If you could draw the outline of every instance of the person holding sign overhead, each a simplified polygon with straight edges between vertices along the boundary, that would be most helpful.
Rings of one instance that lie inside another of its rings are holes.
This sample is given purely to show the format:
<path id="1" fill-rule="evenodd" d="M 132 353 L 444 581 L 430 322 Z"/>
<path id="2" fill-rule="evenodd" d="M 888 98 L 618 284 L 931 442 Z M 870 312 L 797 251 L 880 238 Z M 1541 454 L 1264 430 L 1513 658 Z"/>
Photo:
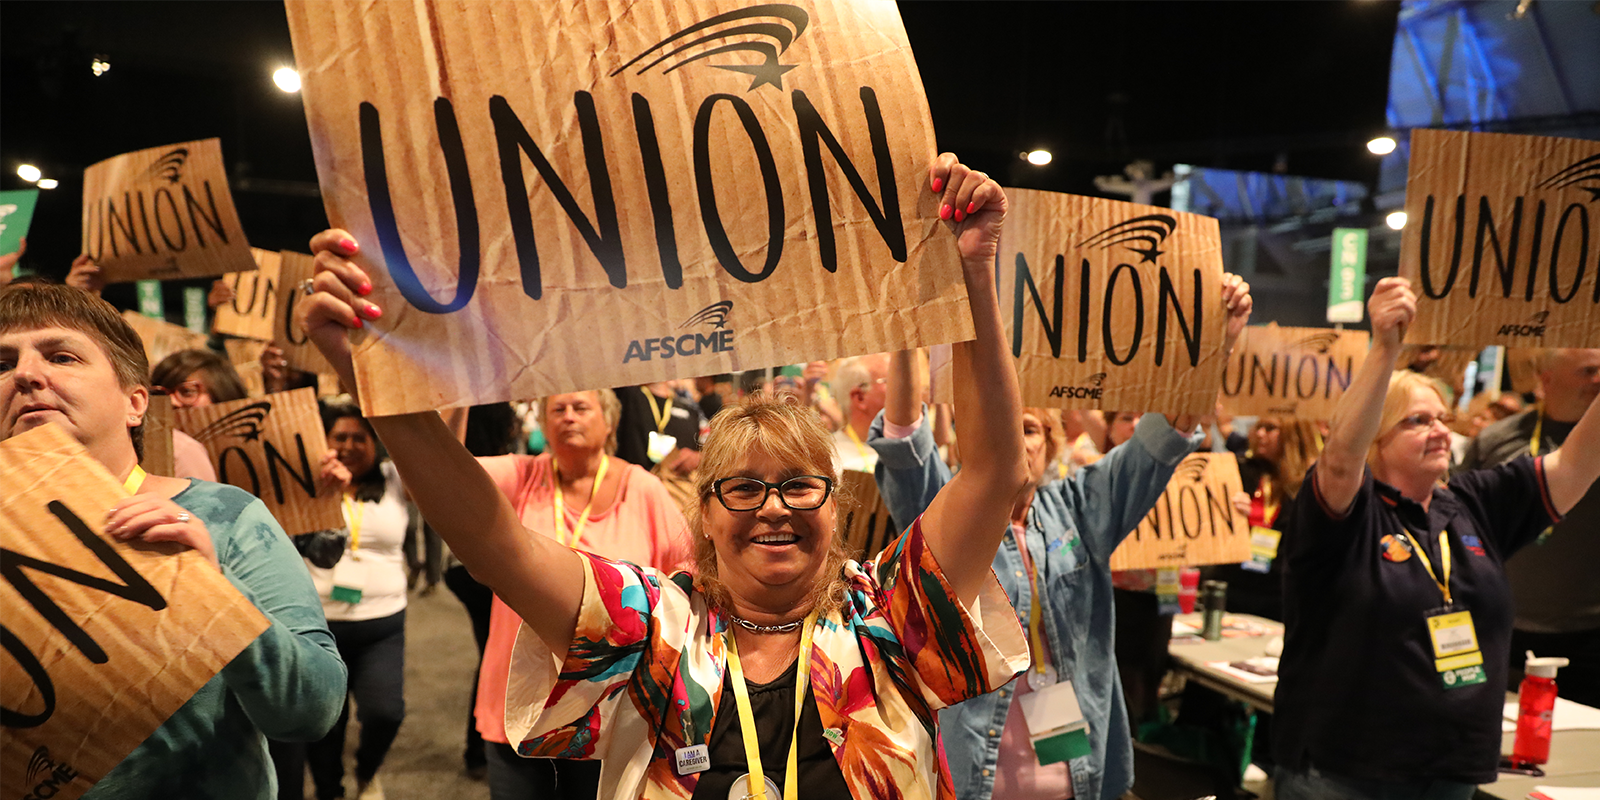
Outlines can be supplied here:
<path id="1" fill-rule="evenodd" d="M 1503 562 L 1571 509 L 1600 474 L 1600 417 L 1586 411 L 1559 450 L 1445 478 L 1450 466 L 1449 412 L 1436 383 L 1418 374 L 1394 371 L 1405 329 L 1415 317 L 1417 302 L 1407 280 L 1388 277 L 1379 282 L 1368 304 L 1373 330 L 1372 348 L 1336 409 L 1322 456 L 1309 472 L 1282 541 L 1286 635 L 1276 696 L 1275 735 L 1277 796 L 1282 800 L 1357 798 L 1468 800 L 1478 784 L 1495 781 L 1513 612 Z"/>
<path id="2" fill-rule="evenodd" d="M 997 183 L 944 153 L 931 167 L 927 178 L 956 237 L 978 339 L 956 346 L 957 366 L 970 367 L 969 379 L 957 383 L 958 423 L 964 440 L 986 443 L 968 454 L 964 469 L 873 565 L 847 563 L 836 526 L 841 520 L 830 438 L 812 410 L 790 400 L 753 398 L 719 413 L 704 445 L 693 524 L 700 570 L 671 576 L 581 553 L 550 538 L 526 535 L 515 511 L 434 413 L 372 419 L 402 473 L 426 470 L 431 480 L 411 483 L 416 501 L 457 555 L 526 621 L 518 637 L 507 692 L 506 728 L 523 756 L 603 758 L 600 797 L 765 797 L 955 798 L 939 749 L 937 709 L 999 688 L 1027 666 L 1026 640 L 989 568 L 1014 496 L 1026 484 L 1018 384 L 1002 334 L 992 267 L 1007 200 Z M 348 259 L 358 248 L 345 232 L 334 230 L 316 236 L 318 292 L 305 305 L 301 323 L 350 386 L 354 375 L 345 330 L 384 313 L 358 294 L 370 279 Z"/>
<path id="3" fill-rule="evenodd" d="M 1176 466 L 1197 447 L 1202 437 L 1194 415 L 1145 414 L 1106 455 L 1068 478 L 1044 484 L 1045 471 L 1060 444 L 1050 431 L 1058 418 L 1056 410 L 1027 408 L 1015 423 L 1024 443 L 1029 482 L 994 523 L 1004 537 L 991 565 L 1030 640 L 1033 664 L 1024 677 L 940 713 L 945 748 L 958 796 L 966 800 L 1017 798 L 1112 800 L 1132 786 L 1132 737 L 1112 649 L 1114 621 L 1111 555 L 1123 538 L 1137 527 L 1165 490 Z M 878 452 L 876 478 L 893 519 L 915 519 L 955 480 L 937 452 L 911 351 L 894 354 L 884 412 L 873 422 L 868 443 Z M 1226 275 L 1222 295 L 1228 314 L 1223 353 L 1230 352 L 1253 308 L 1248 286 L 1238 276 Z M 1116 437 L 1121 414 L 1108 412 L 1108 426 Z M 969 410 L 957 399 L 957 418 Z"/>
<path id="4" fill-rule="evenodd" d="M 105 533 L 119 541 L 174 542 L 199 552 L 265 614 L 271 626 L 86 794 L 87 798 L 273 798 L 275 781 L 264 738 L 306 741 L 321 737 L 338 717 L 347 677 L 310 580 L 287 536 L 259 500 L 232 486 L 148 475 L 140 468 L 144 415 L 149 399 L 148 366 L 140 338 L 109 304 L 79 289 L 61 285 L 21 284 L 0 288 L 0 440 L 48 424 L 60 425 L 125 485 L 132 496 L 118 503 L 108 514 Z"/>

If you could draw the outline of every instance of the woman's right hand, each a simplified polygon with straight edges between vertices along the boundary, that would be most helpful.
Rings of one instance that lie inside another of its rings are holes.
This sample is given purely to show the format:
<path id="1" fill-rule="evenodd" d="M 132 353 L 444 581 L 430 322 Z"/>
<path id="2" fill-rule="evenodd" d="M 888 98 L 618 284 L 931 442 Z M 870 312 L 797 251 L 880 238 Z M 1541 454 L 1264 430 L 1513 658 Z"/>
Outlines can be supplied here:
<path id="1" fill-rule="evenodd" d="M 1234 509 L 1242 516 L 1248 518 L 1251 510 L 1251 495 L 1242 491 L 1233 493 L 1231 500 Z"/>
<path id="2" fill-rule="evenodd" d="M 359 245 L 347 231 L 331 228 L 311 238 L 310 246 L 315 259 L 314 291 L 296 311 L 298 324 L 333 367 L 347 388 L 355 388 L 355 383 L 347 330 L 362 328 L 365 320 L 378 320 L 383 312 L 379 307 L 361 298 L 371 293 L 373 286 L 367 274 L 349 259 L 359 252 Z"/>
<path id="3" fill-rule="evenodd" d="M 1368 311 L 1375 343 L 1398 348 L 1416 313 L 1416 297 L 1408 280 L 1398 277 L 1387 277 L 1378 282 L 1368 302 Z"/>

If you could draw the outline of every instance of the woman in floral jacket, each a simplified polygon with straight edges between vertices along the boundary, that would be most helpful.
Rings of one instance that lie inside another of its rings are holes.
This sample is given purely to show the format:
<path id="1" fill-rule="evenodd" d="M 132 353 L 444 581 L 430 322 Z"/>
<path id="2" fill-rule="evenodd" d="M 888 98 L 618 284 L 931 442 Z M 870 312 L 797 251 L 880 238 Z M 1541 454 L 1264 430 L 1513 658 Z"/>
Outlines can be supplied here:
<path id="1" fill-rule="evenodd" d="M 957 346 L 957 368 L 970 370 L 957 385 L 957 425 L 964 440 L 986 442 L 908 530 L 874 562 L 858 567 L 843 556 L 831 445 L 815 414 L 795 404 L 758 399 L 719 414 L 705 443 L 693 524 L 699 569 L 665 578 L 650 570 L 573 551 L 548 538 L 524 536 L 514 511 L 433 413 L 373 419 L 401 473 L 428 471 L 412 483 L 415 499 L 457 556 L 526 621 L 517 640 L 507 691 L 507 730 L 525 756 L 604 759 L 600 796 L 670 798 L 781 797 L 954 798 L 940 752 L 937 710 L 998 688 L 1026 667 L 1028 646 L 990 567 L 1014 497 L 1026 482 L 1017 381 L 1001 330 L 992 266 L 1007 202 L 998 184 L 944 154 L 930 168 L 928 184 L 957 238 L 978 340 Z M 306 304 L 302 324 L 352 386 L 345 327 L 383 312 L 358 296 L 371 288 L 366 274 L 347 259 L 358 247 L 343 231 L 327 231 L 311 242 L 318 255 L 317 294 Z"/>

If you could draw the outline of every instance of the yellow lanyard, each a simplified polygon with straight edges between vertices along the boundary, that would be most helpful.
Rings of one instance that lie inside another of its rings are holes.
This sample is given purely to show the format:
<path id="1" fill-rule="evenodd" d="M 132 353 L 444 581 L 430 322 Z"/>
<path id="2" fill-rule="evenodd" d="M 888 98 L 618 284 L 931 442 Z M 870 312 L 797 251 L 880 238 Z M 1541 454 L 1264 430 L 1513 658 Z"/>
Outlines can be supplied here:
<path id="1" fill-rule="evenodd" d="M 732 627 L 725 631 L 728 666 L 732 679 L 747 762 L 749 796 L 757 800 L 766 800 L 766 781 L 760 756 L 758 739 L 752 710 Z M 797 800 L 798 731 L 802 714 L 804 699 L 810 688 L 809 679 L 813 630 L 818 618 L 818 610 L 813 609 L 802 624 L 803 633 L 797 658 L 798 664 L 795 692 L 795 717 L 788 756 L 788 763 L 782 796 L 788 800 Z"/>
<path id="2" fill-rule="evenodd" d="M 136 464 L 124 483 L 125 489 L 131 494 L 137 494 L 148 474 L 140 466 Z"/>
<path id="3" fill-rule="evenodd" d="M 359 549 L 359 538 L 364 517 L 364 504 L 355 502 L 349 494 L 345 494 L 342 498 L 346 521 L 351 535 L 348 545 L 349 551 L 354 554 Z"/>
<path id="4" fill-rule="evenodd" d="M 1025 528 L 1022 535 L 1018 536 L 1018 526 L 1014 525 L 1011 531 L 1014 543 L 1017 545 L 1023 568 L 1030 582 L 1031 596 L 1028 629 L 1033 655 L 1033 665 L 1036 672 L 1044 673 L 1049 666 L 1049 656 L 1042 630 L 1042 598 L 1040 593 L 1038 576 L 1031 558 L 1027 550 Z"/>
<path id="5" fill-rule="evenodd" d="M 1441 530 L 1439 537 L 1443 578 L 1442 582 L 1434 571 L 1430 560 L 1418 541 L 1407 532 L 1404 534 L 1412 545 L 1421 565 L 1440 589 L 1447 605 L 1453 604 L 1452 595 L 1449 585 L 1451 569 L 1451 552 L 1447 538 L 1448 530 Z"/>
<path id="6" fill-rule="evenodd" d="M 560 483 L 558 463 L 552 458 L 552 468 L 554 488 L 554 521 L 557 540 L 562 542 L 566 547 L 575 547 L 580 540 L 591 510 L 594 500 L 605 477 L 610 457 L 603 457 L 592 485 L 588 500 L 575 527 L 569 529 L 566 521 L 563 495 Z M 570 540 L 566 537 L 565 533 L 570 533 Z"/>
<path id="7" fill-rule="evenodd" d="M 1537 412 L 1536 424 L 1530 439 L 1529 447 L 1531 456 L 1538 457 L 1542 439 L 1542 429 L 1543 415 L 1541 407 Z"/>
<path id="8" fill-rule="evenodd" d="M 868 459 L 868 451 L 862 440 L 855 432 L 850 424 L 847 421 L 844 427 L 848 437 L 853 443 L 862 459 Z"/>
<path id="9" fill-rule="evenodd" d="M 664 398 L 662 404 L 658 406 L 654 395 L 644 387 L 640 387 L 640 391 L 644 394 L 649 404 L 656 423 L 657 433 L 663 433 L 670 419 L 673 402 L 671 398 Z"/>

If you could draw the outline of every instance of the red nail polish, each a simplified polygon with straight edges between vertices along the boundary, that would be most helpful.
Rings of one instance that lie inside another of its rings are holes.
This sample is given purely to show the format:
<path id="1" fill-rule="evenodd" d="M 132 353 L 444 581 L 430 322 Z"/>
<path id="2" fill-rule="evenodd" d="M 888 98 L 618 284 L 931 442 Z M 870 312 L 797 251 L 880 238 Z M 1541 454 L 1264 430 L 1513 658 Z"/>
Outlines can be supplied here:
<path id="1" fill-rule="evenodd" d="M 977 206 L 974 200 L 968 204 L 966 211 L 967 214 L 973 214 L 977 210 Z"/>
<path id="2" fill-rule="evenodd" d="M 358 244 L 352 239 L 347 237 L 340 240 L 339 244 L 342 249 L 353 254 L 358 248 Z"/>
<path id="3" fill-rule="evenodd" d="M 944 182 L 942 178 L 934 178 L 932 182 L 932 191 L 935 193 L 941 192 L 944 185 Z"/>
<path id="4" fill-rule="evenodd" d="M 964 220 L 967 216 L 965 212 L 961 209 L 957 209 L 954 213 L 954 219 L 956 222 L 960 222 Z"/>
<path id="5" fill-rule="evenodd" d="M 940 209 L 940 217 L 944 220 L 951 220 L 953 213 L 953 209 L 951 205 L 947 204 L 943 204 Z"/>
<path id="6" fill-rule="evenodd" d="M 359 329 L 363 327 L 363 322 L 358 316 L 353 319 L 352 327 Z"/>
<path id="7" fill-rule="evenodd" d="M 379 307 L 374 304 L 368 304 L 365 310 L 365 312 L 368 318 L 375 320 L 381 317 L 383 312 Z"/>
<path id="8" fill-rule="evenodd" d="M 363 296 L 370 294 L 373 288 L 371 284 L 367 282 L 363 282 L 358 288 L 358 293 Z"/>

